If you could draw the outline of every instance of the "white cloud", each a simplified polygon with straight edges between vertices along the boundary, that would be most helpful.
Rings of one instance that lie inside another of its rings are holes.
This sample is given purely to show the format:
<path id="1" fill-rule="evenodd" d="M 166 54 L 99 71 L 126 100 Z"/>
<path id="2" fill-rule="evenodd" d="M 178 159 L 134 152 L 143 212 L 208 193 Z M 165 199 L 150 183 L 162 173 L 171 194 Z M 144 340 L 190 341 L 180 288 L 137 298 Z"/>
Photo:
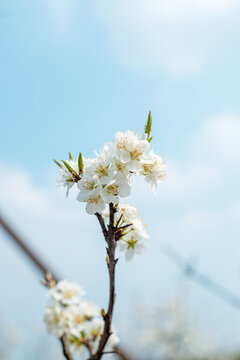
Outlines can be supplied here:
<path id="1" fill-rule="evenodd" d="M 230 166 L 233 170 L 235 165 L 239 165 L 240 161 L 240 155 L 239 157 L 240 149 L 240 118 L 233 115 L 224 115 L 222 116 L 217 116 L 210 119 L 206 123 L 204 127 L 194 140 L 195 145 L 199 157 L 202 154 L 211 161 L 214 159 L 217 164 L 215 165 L 222 169 Z"/>
<path id="2" fill-rule="evenodd" d="M 233 21 L 234 14 L 239 10 L 239 5 L 237 1 L 233 0 L 159 0 L 132 0 L 130 1 L 124 0 L 120 2 L 106 0 L 97 5 L 96 11 L 98 15 L 103 21 L 107 29 L 107 34 L 108 40 L 117 60 L 126 66 L 135 69 L 149 72 L 163 69 L 168 71 L 173 74 L 184 74 L 198 71 L 212 58 L 216 57 L 224 43 L 226 35 L 226 29 Z"/>

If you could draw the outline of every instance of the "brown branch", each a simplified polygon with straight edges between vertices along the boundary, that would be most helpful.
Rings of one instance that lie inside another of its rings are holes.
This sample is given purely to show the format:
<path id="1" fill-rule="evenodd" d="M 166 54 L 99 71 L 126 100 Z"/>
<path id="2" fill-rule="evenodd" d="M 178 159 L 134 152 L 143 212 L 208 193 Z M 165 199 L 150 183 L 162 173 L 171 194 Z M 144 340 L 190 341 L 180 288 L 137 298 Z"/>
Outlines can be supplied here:
<path id="1" fill-rule="evenodd" d="M 10 237 L 19 247 L 28 258 L 30 258 L 33 263 L 44 275 L 45 281 L 46 281 L 45 285 L 50 286 L 50 288 L 52 283 L 56 283 L 58 281 L 58 277 L 56 275 L 52 275 L 52 273 L 47 266 L 43 262 L 23 240 L 16 233 L 10 226 L 2 217 L 0 214 L 0 224 L 4 229 Z M 60 338 L 60 340 L 62 345 L 63 353 L 66 359 L 69 360 L 73 360 L 73 358 L 70 351 L 69 346 L 68 340 L 65 334 Z"/>
<path id="2" fill-rule="evenodd" d="M 0 224 L 10 237 L 19 247 L 23 252 L 33 263 L 37 268 L 41 270 L 41 271 L 44 275 L 49 272 L 49 267 L 41 260 L 39 256 L 37 256 L 27 243 L 22 240 L 22 239 L 3 218 L 0 213 Z M 57 282 L 57 277 L 55 274 L 54 278 Z"/>
<path id="3" fill-rule="evenodd" d="M 45 286 L 46 285 L 51 287 L 51 283 L 59 281 L 59 277 L 55 275 L 51 275 L 54 273 L 50 269 L 50 267 L 45 264 L 39 257 L 29 246 L 22 238 L 20 238 L 12 228 L 0 215 L 0 224 L 4 229 L 9 236 L 20 248 L 25 255 L 31 260 L 38 270 L 40 270 L 43 274 L 46 282 Z M 69 351 L 69 345 L 67 340 L 66 335 L 63 335 L 60 340 L 62 345 L 64 357 L 68 360 L 72 360 L 73 358 Z M 119 356 L 123 360 L 131 360 L 131 357 L 123 351 L 121 347 L 115 346 L 114 350 Z M 101 220 L 101 223 L 104 224 L 104 229 L 107 231 L 104 221 L 99 218 L 101 217 L 100 213 L 96 216 Z M 92 356 L 91 351 L 89 356 Z M 113 293 L 114 295 L 114 290 Z M 108 337 L 109 338 L 110 334 Z"/>
<path id="4" fill-rule="evenodd" d="M 60 339 L 62 345 L 63 351 L 63 353 L 66 359 L 69 360 L 74 360 L 71 353 L 69 348 L 69 344 L 66 334 L 63 334 L 61 338 Z"/>
<path id="5" fill-rule="evenodd" d="M 204 289 L 213 294 L 234 308 L 239 311 L 240 309 L 240 297 L 229 290 L 206 275 L 199 271 L 185 258 L 174 248 L 168 244 L 163 244 L 161 249 L 164 254 L 168 257 L 168 259 L 176 265 L 184 275 L 190 278 L 204 288 Z"/>
<path id="6" fill-rule="evenodd" d="M 108 232 L 106 228 L 104 220 L 102 216 L 102 215 L 97 212 L 97 213 L 94 214 L 97 216 L 99 222 L 102 229 L 103 234 L 105 239 L 105 241 L 108 235 Z"/>
<path id="7" fill-rule="evenodd" d="M 116 240 L 115 239 L 114 216 L 114 212 L 115 214 L 116 210 L 114 206 L 111 202 L 109 205 L 109 210 L 110 214 L 108 230 L 105 239 L 108 245 L 107 250 L 108 259 L 107 266 L 108 264 L 109 280 L 109 301 L 107 313 L 104 316 L 104 329 L 102 334 L 97 352 L 89 359 L 94 360 L 100 360 L 103 355 L 105 346 L 108 340 L 112 333 L 111 330 L 111 326 L 114 306 L 116 294 L 115 293 L 115 267 L 117 263 L 118 259 L 115 259 Z M 102 226 L 99 216 L 97 216 L 101 226 Z"/>
<path id="8" fill-rule="evenodd" d="M 119 355 L 120 359 L 125 360 L 133 360 L 133 358 L 120 347 L 119 346 L 115 346 L 114 349 L 115 352 Z"/>

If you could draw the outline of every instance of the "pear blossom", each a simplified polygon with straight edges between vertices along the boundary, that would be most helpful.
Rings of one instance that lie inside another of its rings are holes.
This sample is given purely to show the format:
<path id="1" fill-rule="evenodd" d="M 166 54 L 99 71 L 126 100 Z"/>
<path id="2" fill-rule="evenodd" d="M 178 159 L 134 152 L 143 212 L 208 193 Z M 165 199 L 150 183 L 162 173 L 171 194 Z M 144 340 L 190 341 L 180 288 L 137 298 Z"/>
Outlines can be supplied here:
<path id="1" fill-rule="evenodd" d="M 82 297 L 86 294 L 82 287 L 77 283 L 75 282 L 70 282 L 66 280 L 61 280 L 51 289 L 49 291 L 49 297 L 55 300 L 64 305 L 68 305 L 77 303 L 78 301 L 78 297 Z"/>
<path id="2" fill-rule="evenodd" d="M 60 170 L 59 183 L 63 185 L 66 190 L 66 198 L 69 194 L 69 192 L 72 187 L 79 181 L 79 171 L 78 164 L 76 161 L 72 160 L 66 160 L 65 163 L 69 165 L 74 171 L 75 172 L 70 172 L 69 170 L 64 163 L 60 165 Z"/>
<path id="3" fill-rule="evenodd" d="M 110 182 L 103 187 L 101 189 L 101 195 L 103 199 L 104 199 L 106 203 L 114 203 L 114 204 L 118 203 L 119 199 L 119 196 L 124 197 L 126 197 L 130 195 L 130 191 L 131 189 L 129 184 L 125 182 L 121 182 L 117 180 L 111 180 Z"/>
<path id="4" fill-rule="evenodd" d="M 142 172 L 142 173 L 145 177 L 146 182 L 150 183 L 154 191 L 156 191 L 157 185 L 160 182 L 166 177 L 166 165 L 163 160 L 161 156 L 154 153 L 151 149 L 149 153 L 144 153 L 141 158 Z"/>
<path id="5" fill-rule="evenodd" d="M 141 137 L 137 134 L 130 130 L 129 130 L 124 133 L 120 132 L 116 133 L 114 140 L 117 149 L 117 153 L 120 160 L 126 163 L 129 171 L 132 171 L 137 173 L 141 166 L 140 161 L 142 154 L 146 152 L 149 148 L 150 144 L 146 138 L 145 134 Z"/>
<path id="6" fill-rule="evenodd" d="M 121 252 L 125 251 L 125 258 L 127 262 L 131 261 L 135 253 L 139 255 L 143 254 L 144 253 L 146 248 L 144 242 L 136 240 L 135 241 L 132 235 L 129 240 L 125 239 L 121 239 L 119 242 L 119 249 Z"/>
<path id="7" fill-rule="evenodd" d="M 127 257 L 131 259 L 130 253 L 140 253 L 143 248 L 143 240 L 148 237 L 146 230 L 145 225 L 139 215 L 136 208 L 126 204 L 120 204 L 120 198 L 129 196 L 131 191 L 132 179 L 133 175 L 138 176 L 143 176 L 146 182 L 150 184 L 155 193 L 157 186 L 166 176 L 166 165 L 161 156 L 153 152 L 150 148 L 150 144 L 152 140 L 151 133 L 152 119 L 151 112 L 149 112 L 147 123 L 145 127 L 145 131 L 142 135 L 131 130 L 116 133 L 112 142 L 105 143 L 100 152 L 95 158 L 79 158 L 77 163 L 73 161 L 72 157 L 62 165 L 60 164 L 62 175 L 62 183 L 67 189 L 67 194 L 72 186 L 76 183 L 79 191 L 77 200 L 86 204 L 86 210 L 88 214 L 102 214 L 106 220 L 109 215 L 109 204 L 111 203 L 118 209 L 114 216 L 115 222 L 120 228 L 117 235 L 119 239 L 119 247 L 126 250 Z M 120 218 L 120 225 L 118 222 Z"/>
<path id="8" fill-rule="evenodd" d="M 114 174 L 114 169 L 112 163 L 112 155 L 107 146 L 106 147 L 107 143 L 104 147 L 103 151 L 94 159 L 93 159 L 91 164 L 87 168 L 87 170 L 88 176 L 92 176 L 97 175 L 101 184 L 107 184 L 109 181 L 109 179 L 113 178 Z"/>
<path id="9" fill-rule="evenodd" d="M 131 182 L 133 174 L 139 176 L 144 176 L 146 181 L 151 184 L 153 190 L 155 191 L 158 183 L 166 176 L 166 166 L 161 156 L 156 154 L 151 150 L 148 152 L 152 138 L 150 137 L 152 120 L 151 113 L 149 113 L 147 125 L 145 127 L 145 132 L 142 136 L 131 130 L 116 133 L 112 142 L 105 143 L 99 155 L 96 153 L 96 158 L 83 158 L 80 152 L 78 162 L 73 161 L 72 156 L 61 164 L 54 160 L 60 166 L 61 176 L 61 182 L 67 189 L 67 196 L 71 187 L 76 183 L 80 192 L 77 197 L 78 201 L 86 203 L 86 211 L 90 214 L 99 213 L 104 210 L 106 204 L 112 203 L 115 204 L 119 203 L 119 197 L 126 197 L 130 195 L 131 189 Z"/>
<path id="10" fill-rule="evenodd" d="M 139 255 L 144 253 L 146 248 L 143 239 L 147 238 L 149 237 L 147 233 L 145 228 L 146 226 L 143 221 L 140 217 L 138 212 L 136 208 L 128 204 L 123 204 L 119 203 L 117 206 L 115 216 L 115 226 L 118 226 L 119 230 L 119 240 L 117 241 L 118 247 L 121 252 L 125 252 L 125 258 L 128 263 L 133 257 L 135 253 Z M 109 208 L 107 205 L 101 215 L 107 220 L 109 217 Z"/>
<path id="11" fill-rule="evenodd" d="M 92 349 L 96 351 L 99 345 L 100 339 L 104 329 L 104 321 L 101 315 L 99 307 L 94 304 L 89 302 L 82 297 L 86 294 L 85 293 L 80 285 L 75 282 L 70 282 L 66 280 L 63 280 L 56 284 L 54 288 L 50 289 L 48 294 L 49 302 L 48 306 L 46 307 L 44 319 L 49 333 L 59 338 L 64 334 L 66 335 L 69 342 L 71 352 L 74 353 L 78 352 L 83 355 L 87 355 L 86 341 L 91 344 Z M 113 348 L 119 341 L 118 337 L 114 334 L 112 334 L 107 343 L 106 347 L 110 352 Z"/>
<path id="12" fill-rule="evenodd" d="M 99 178 L 97 175 L 90 176 L 87 174 L 83 176 L 83 177 L 78 183 L 78 187 L 80 191 L 77 197 L 77 200 L 80 201 L 86 202 L 86 210 L 89 214 L 93 214 L 97 212 L 101 212 L 104 208 L 105 207 L 105 203 L 101 196 L 100 192 L 101 190 L 101 186 Z"/>
<path id="13" fill-rule="evenodd" d="M 67 329 L 68 318 L 66 315 L 65 311 L 63 311 L 62 306 L 57 302 L 46 308 L 45 313 L 44 320 L 47 326 L 47 332 L 51 334 L 56 336 L 59 338 L 64 334 L 66 327 Z"/>

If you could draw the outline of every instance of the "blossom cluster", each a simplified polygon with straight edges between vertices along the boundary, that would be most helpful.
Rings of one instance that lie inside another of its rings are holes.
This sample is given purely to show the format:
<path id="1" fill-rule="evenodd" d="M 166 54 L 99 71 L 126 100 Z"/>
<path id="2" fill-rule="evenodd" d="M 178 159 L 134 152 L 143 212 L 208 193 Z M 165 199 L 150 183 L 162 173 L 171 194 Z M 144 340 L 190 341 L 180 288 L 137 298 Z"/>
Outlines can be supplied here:
<path id="1" fill-rule="evenodd" d="M 56 162 L 60 167 L 61 175 L 61 182 L 67 190 L 67 195 L 71 187 L 76 183 L 79 190 L 77 200 L 86 203 L 86 211 L 90 214 L 101 213 L 105 208 L 106 204 L 112 203 L 115 204 L 119 203 L 119 197 L 125 197 L 130 196 L 132 175 L 144 176 L 145 180 L 150 184 L 155 192 L 158 183 L 162 181 L 166 174 L 166 166 L 161 156 L 150 150 L 150 144 L 152 137 L 150 139 L 151 125 L 151 114 L 150 112 L 148 122 L 145 128 L 145 132 L 142 136 L 133 131 L 129 130 L 125 132 L 117 132 L 112 142 L 106 143 L 99 154 L 94 158 L 83 158 L 81 152 L 79 156 L 78 161 L 74 161 L 71 154 L 69 160 L 62 161 L 62 163 Z"/>
<path id="2" fill-rule="evenodd" d="M 72 353 L 80 352 L 85 357 L 89 348 L 94 352 L 97 350 L 104 326 L 104 321 L 98 307 L 84 299 L 85 292 L 80 285 L 75 282 L 70 282 L 66 280 L 62 280 L 49 290 L 48 294 L 49 298 L 49 303 L 45 311 L 45 320 L 47 327 L 49 333 L 54 335 L 59 338 L 64 334 L 66 334 L 70 347 Z M 119 341 L 118 337 L 113 333 L 110 337 L 105 348 L 109 351 L 112 351 L 114 347 Z"/>
<path id="3" fill-rule="evenodd" d="M 90 214 L 101 214 L 105 220 L 109 217 L 109 204 L 112 203 L 116 209 L 114 226 L 119 229 L 117 236 L 119 251 L 125 251 L 125 256 L 127 261 L 131 260 L 134 254 L 139 254 L 143 253 L 145 249 L 144 238 L 148 238 L 143 221 L 141 220 L 137 211 L 134 207 L 120 203 L 120 198 L 130 195 L 132 179 L 133 175 L 144 177 L 146 182 L 150 184 L 153 190 L 156 191 L 157 185 L 166 177 L 166 166 L 161 156 L 155 153 L 150 147 L 152 137 L 150 137 L 152 121 L 151 113 L 150 111 L 145 129 L 145 132 L 141 135 L 131 130 L 116 133 L 112 142 L 106 143 L 99 154 L 94 158 L 84 158 L 80 152 L 77 162 L 69 152 L 69 160 L 62 160 L 62 164 L 55 160 L 60 168 L 60 181 L 67 190 L 67 196 L 72 186 L 76 184 L 79 191 L 77 200 L 86 203 L 86 211 Z"/>

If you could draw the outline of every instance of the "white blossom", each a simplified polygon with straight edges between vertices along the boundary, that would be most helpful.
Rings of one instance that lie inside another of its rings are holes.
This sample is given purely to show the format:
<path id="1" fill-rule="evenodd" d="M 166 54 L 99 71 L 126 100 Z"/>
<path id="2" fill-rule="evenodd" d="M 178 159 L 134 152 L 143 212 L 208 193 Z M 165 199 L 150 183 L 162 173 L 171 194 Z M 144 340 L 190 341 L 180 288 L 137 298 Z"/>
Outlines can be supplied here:
<path id="1" fill-rule="evenodd" d="M 114 175 L 114 170 L 112 162 L 112 156 L 111 152 L 107 146 L 107 143 L 99 156 L 92 160 L 91 164 L 87 168 L 87 172 L 88 176 L 93 177 L 91 176 L 97 175 L 98 178 L 101 184 L 107 184 L 109 181 L 109 179 L 112 179 Z"/>
<path id="2" fill-rule="evenodd" d="M 77 162 L 76 162 L 73 160 L 66 160 L 65 162 L 70 165 L 73 170 L 75 171 L 76 175 L 73 175 L 63 163 L 61 167 L 60 168 L 60 174 L 58 183 L 59 182 L 65 189 L 66 187 L 66 196 L 70 195 L 69 194 L 70 189 L 78 182 L 79 176 L 78 178 L 79 171 Z"/>
<path id="3" fill-rule="evenodd" d="M 148 150 L 150 145 L 146 138 L 145 134 L 141 137 L 137 134 L 130 130 L 129 130 L 124 133 L 120 132 L 116 133 L 114 140 L 115 146 L 116 144 L 116 149 L 119 159 L 127 164 L 128 170 L 136 173 L 140 170 L 141 166 L 140 161 L 142 154 Z"/>
<path id="4" fill-rule="evenodd" d="M 47 329 L 49 333 L 58 337 L 59 338 L 62 336 L 66 329 L 67 328 L 68 320 L 65 312 L 61 305 L 57 302 L 56 302 L 46 308 L 45 313 L 44 320 L 47 326 Z"/>
<path id="5" fill-rule="evenodd" d="M 75 282 L 70 282 L 66 280 L 61 280 L 53 288 L 49 290 L 49 297 L 55 300 L 64 305 L 76 304 L 78 302 L 78 298 L 83 296 L 86 294 L 82 287 L 77 283 Z"/>
<path id="6" fill-rule="evenodd" d="M 102 187 L 98 176 L 97 175 L 89 176 L 86 170 L 86 175 L 85 173 L 83 177 L 78 183 L 78 187 L 80 191 L 77 197 L 77 200 L 80 201 L 86 202 L 86 211 L 90 214 L 95 214 L 96 212 L 100 212 L 104 209 L 105 205 L 105 203 L 101 195 L 101 187 Z"/>
<path id="7" fill-rule="evenodd" d="M 119 203 L 116 210 L 115 217 L 115 226 L 119 225 L 118 226 L 120 233 L 120 240 L 117 241 L 118 247 L 120 251 L 125 252 L 126 261 L 130 261 L 135 253 L 139 255 L 145 253 L 145 244 L 142 240 L 149 237 L 146 231 L 146 226 L 143 221 L 140 217 L 138 212 L 136 208 L 128 204 L 123 204 Z M 109 208 L 107 205 L 102 213 L 103 217 L 108 221 L 109 217 Z M 130 225 L 126 227 L 126 225 Z"/>
<path id="8" fill-rule="evenodd" d="M 156 154 L 151 150 L 148 154 L 146 153 L 141 157 L 142 173 L 145 177 L 146 182 L 150 183 L 154 191 L 156 191 L 157 185 L 159 183 L 166 177 L 166 165 L 163 160 L 161 156 Z"/>
<path id="9" fill-rule="evenodd" d="M 119 202 L 119 196 L 122 197 L 126 197 L 130 195 L 130 186 L 129 184 L 125 182 L 121 182 L 117 180 L 111 180 L 110 182 L 103 187 L 101 189 L 101 195 L 105 202 L 107 203 L 111 203 L 115 204 Z"/>
<path id="10" fill-rule="evenodd" d="M 99 307 L 82 298 L 85 294 L 85 293 L 80 285 L 75 282 L 70 282 L 66 280 L 63 280 L 56 284 L 54 288 L 50 289 L 48 294 L 49 302 L 48 306 L 46 307 L 44 319 L 49 333 L 54 335 L 59 338 L 64 334 L 66 334 L 70 347 L 71 353 L 79 352 L 83 355 L 87 355 L 87 349 L 85 345 L 86 340 L 91 343 L 92 348 L 95 352 L 99 345 L 100 340 L 104 327 L 104 321 L 101 315 Z M 112 334 L 109 339 L 106 346 L 109 351 L 113 350 L 113 347 L 120 341 L 116 335 Z"/>
<path id="11" fill-rule="evenodd" d="M 115 204 L 119 203 L 119 197 L 125 197 L 130 196 L 132 175 L 144 176 L 146 181 L 151 184 L 153 190 L 155 191 L 158 183 L 166 176 L 166 166 L 161 156 L 156 154 L 151 150 L 148 152 L 150 145 L 151 138 L 149 138 L 151 126 L 149 122 L 145 129 L 146 133 L 140 135 L 133 131 L 129 130 L 125 132 L 117 132 L 113 141 L 105 144 L 99 154 L 96 153 L 96 157 L 87 159 L 81 158 L 80 164 L 71 159 L 60 164 L 56 161 L 60 167 L 61 175 L 61 182 L 67 189 L 67 194 L 72 186 L 77 182 L 79 193 L 76 200 L 86 203 L 86 211 L 91 214 L 99 213 L 104 210 L 106 204 L 112 203 Z M 81 171 L 78 170 L 81 166 Z M 69 170 L 68 165 L 71 167 Z"/>
<path id="12" fill-rule="evenodd" d="M 125 258 L 127 262 L 131 261 L 135 253 L 139 255 L 143 254 L 144 253 L 146 248 L 144 243 L 142 241 L 134 240 L 134 238 L 132 236 L 129 240 L 125 239 L 120 240 L 119 243 L 119 247 L 120 251 L 125 251 Z"/>

